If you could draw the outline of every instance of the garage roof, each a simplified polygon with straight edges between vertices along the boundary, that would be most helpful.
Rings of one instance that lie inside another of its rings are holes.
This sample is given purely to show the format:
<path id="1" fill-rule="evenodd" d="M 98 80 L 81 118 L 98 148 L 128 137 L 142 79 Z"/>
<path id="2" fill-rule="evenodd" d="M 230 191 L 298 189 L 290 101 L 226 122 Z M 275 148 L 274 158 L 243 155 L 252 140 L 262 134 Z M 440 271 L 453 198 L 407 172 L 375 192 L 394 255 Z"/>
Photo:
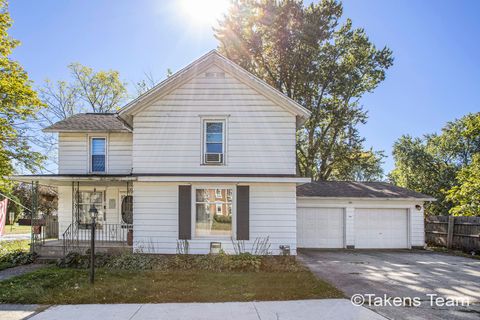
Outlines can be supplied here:
<path id="1" fill-rule="evenodd" d="M 337 198 L 360 198 L 411 199 L 435 200 L 433 197 L 404 188 L 400 187 L 384 182 L 365 182 L 343 181 L 317 181 L 297 186 L 297 197 L 314 197 Z"/>

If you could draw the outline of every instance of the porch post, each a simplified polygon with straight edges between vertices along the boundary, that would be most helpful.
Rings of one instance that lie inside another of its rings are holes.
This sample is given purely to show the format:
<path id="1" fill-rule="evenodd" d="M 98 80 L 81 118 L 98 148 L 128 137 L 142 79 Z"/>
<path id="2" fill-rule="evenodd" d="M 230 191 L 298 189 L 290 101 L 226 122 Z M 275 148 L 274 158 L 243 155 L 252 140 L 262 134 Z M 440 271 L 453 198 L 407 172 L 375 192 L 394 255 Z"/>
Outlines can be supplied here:
<path id="1" fill-rule="evenodd" d="M 75 204 L 75 196 L 76 198 L 75 189 L 75 183 L 76 182 L 72 181 L 72 203 L 71 220 L 71 225 L 73 225 L 74 221 Z"/>
<path id="2" fill-rule="evenodd" d="M 37 216 L 38 200 L 38 181 L 32 181 L 31 184 L 31 202 L 32 200 L 31 207 L 31 242 L 30 249 L 31 253 L 35 253 L 35 227 L 37 223 L 33 221 L 35 220 Z"/>

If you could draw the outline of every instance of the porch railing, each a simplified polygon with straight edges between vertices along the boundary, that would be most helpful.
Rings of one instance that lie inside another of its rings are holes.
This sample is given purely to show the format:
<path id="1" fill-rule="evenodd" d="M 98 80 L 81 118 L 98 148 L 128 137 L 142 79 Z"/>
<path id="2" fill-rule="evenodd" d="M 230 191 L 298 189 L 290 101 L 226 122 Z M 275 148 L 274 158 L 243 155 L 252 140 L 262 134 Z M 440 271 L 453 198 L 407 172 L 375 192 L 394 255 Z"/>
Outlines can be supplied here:
<path id="1" fill-rule="evenodd" d="M 70 252 L 79 250 L 89 246 L 89 242 L 91 239 L 91 225 L 87 224 L 71 223 L 63 234 L 63 246 L 64 256 Z M 128 235 L 130 230 L 133 230 L 133 224 L 116 224 L 102 223 L 96 225 L 95 236 L 95 240 L 96 244 L 122 244 L 127 245 Z"/>

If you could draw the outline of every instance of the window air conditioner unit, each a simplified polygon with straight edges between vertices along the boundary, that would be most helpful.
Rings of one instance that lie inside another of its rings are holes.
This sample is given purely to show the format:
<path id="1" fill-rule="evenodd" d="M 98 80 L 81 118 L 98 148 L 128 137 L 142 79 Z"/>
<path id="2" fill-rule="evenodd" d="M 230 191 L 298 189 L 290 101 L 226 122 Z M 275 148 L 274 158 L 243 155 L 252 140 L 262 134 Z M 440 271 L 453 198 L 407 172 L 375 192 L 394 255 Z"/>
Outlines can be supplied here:
<path id="1" fill-rule="evenodd" d="M 219 153 L 206 153 L 205 155 L 205 159 L 204 159 L 206 164 L 218 164 L 223 163 L 223 154 Z"/>

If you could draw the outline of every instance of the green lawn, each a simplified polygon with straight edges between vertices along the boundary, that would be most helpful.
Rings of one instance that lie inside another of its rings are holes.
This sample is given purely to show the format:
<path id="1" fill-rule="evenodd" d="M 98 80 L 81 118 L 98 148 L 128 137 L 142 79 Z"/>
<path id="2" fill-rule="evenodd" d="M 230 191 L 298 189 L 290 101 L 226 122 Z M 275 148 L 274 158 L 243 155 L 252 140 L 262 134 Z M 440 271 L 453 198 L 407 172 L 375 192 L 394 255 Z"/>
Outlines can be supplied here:
<path id="1" fill-rule="evenodd" d="M 24 251 L 29 251 L 30 249 L 30 240 L 14 240 L 10 241 L 1 241 L 0 244 L 0 255 L 3 253 L 19 250 Z"/>
<path id="2" fill-rule="evenodd" d="M 31 226 L 25 226 L 9 225 L 5 225 L 4 232 L 5 230 L 5 234 L 26 234 L 31 232 Z"/>
<path id="3" fill-rule="evenodd" d="M 5 281 L 0 282 L 0 303 L 59 304 L 114 303 L 149 303 L 172 302 L 212 302 L 266 300 L 281 300 L 327 298 L 338 298 L 343 297 L 341 292 L 327 283 L 317 279 L 312 273 L 306 270 L 295 272 L 226 272 L 192 271 L 120 271 L 101 269 L 97 270 L 96 281 L 93 286 L 88 283 L 88 270 L 65 268 L 59 268 L 53 266 Z"/>

